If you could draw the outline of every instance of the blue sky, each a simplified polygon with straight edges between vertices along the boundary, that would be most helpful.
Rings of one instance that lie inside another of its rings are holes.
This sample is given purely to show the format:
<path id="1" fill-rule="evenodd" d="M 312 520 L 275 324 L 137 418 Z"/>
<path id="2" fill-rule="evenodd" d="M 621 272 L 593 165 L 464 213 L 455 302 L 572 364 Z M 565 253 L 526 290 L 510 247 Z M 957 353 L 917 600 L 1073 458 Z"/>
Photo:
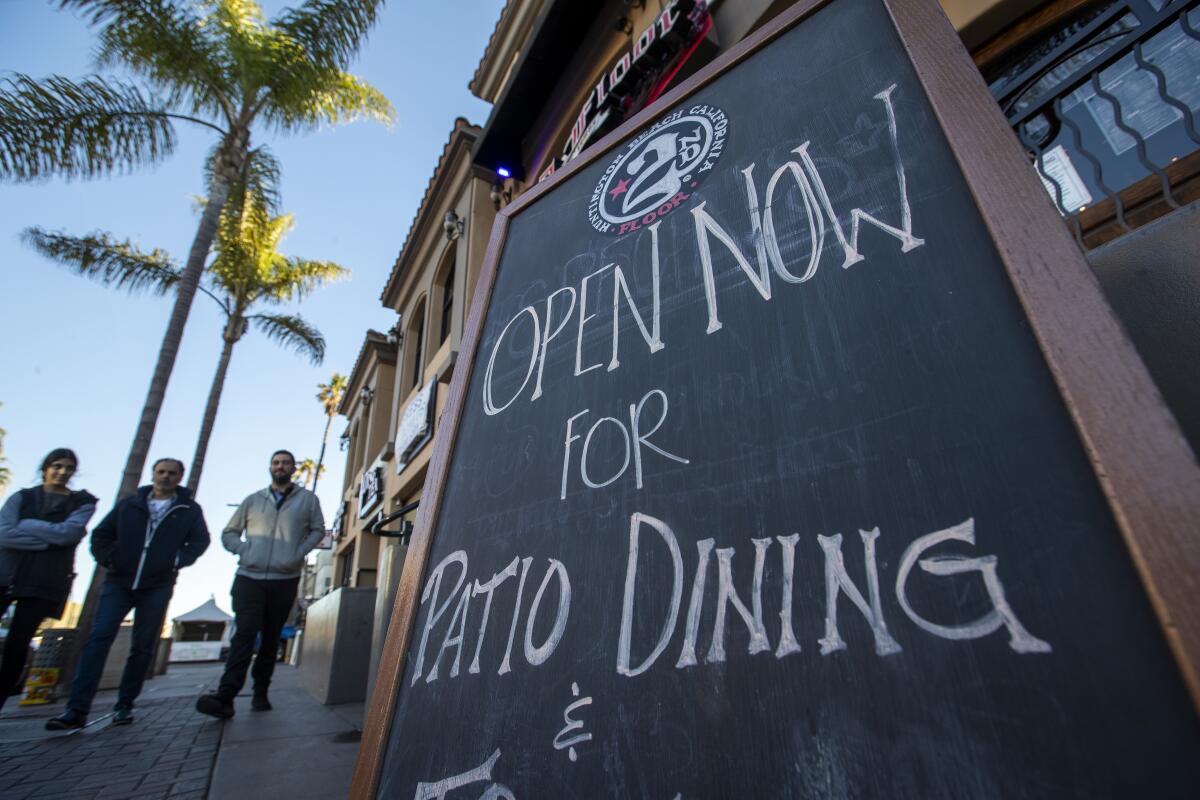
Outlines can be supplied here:
<path id="1" fill-rule="evenodd" d="M 235 349 L 199 493 L 215 542 L 196 566 L 181 573 L 169 615 L 185 612 L 213 595 L 225 609 L 236 561 L 215 541 L 233 509 L 226 507 L 267 483 L 269 454 L 288 447 L 300 458 L 317 458 L 325 417 L 315 398 L 316 386 L 336 370 L 348 375 L 368 326 L 384 330 L 395 320 L 378 299 L 456 115 L 482 125 L 490 108 L 466 90 L 503 6 L 503 0 L 460 0 L 440 3 L 391 3 L 352 71 L 383 90 L 397 108 L 398 124 L 390 131 L 377 123 L 362 123 L 285 138 L 257 130 L 255 143 L 267 143 L 284 165 L 283 209 L 296 215 L 296 227 L 280 248 L 285 254 L 336 261 L 353 271 L 352 280 L 321 290 L 297 309 L 325 333 L 328 355 L 319 368 L 251 332 Z M 111 179 L 0 186 L 0 419 L 12 489 L 36 484 L 39 460 L 53 447 L 67 446 L 79 453 L 81 470 L 74 483 L 102 498 L 98 518 L 111 507 L 170 309 L 170 298 L 124 295 L 72 275 L 20 244 L 19 233 L 32 224 L 76 234 L 103 229 L 149 248 L 162 247 L 182 262 L 195 231 L 192 197 L 203 194 L 201 164 L 213 141 L 205 131 L 180 127 L 177 152 L 163 164 Z M 80 19 L 35 0 L 0 0 L 0 71 L 78 77 L 92 72 L 93 33 Z M 151 450 L 151 459 L 170 455 L 189 462 L 220 348 L 221 321 L 212 302 L 197 295 Z M 320 497 L 329 520 L 340 495 L 344 459 L 336 444 L 346 421 L 337 417 L 332 427 Z M 94 565 L 85 545 L 79 549 L 74 598 L 82 597 Z M 288 3 L 265 2 L 268 17 Z"/>

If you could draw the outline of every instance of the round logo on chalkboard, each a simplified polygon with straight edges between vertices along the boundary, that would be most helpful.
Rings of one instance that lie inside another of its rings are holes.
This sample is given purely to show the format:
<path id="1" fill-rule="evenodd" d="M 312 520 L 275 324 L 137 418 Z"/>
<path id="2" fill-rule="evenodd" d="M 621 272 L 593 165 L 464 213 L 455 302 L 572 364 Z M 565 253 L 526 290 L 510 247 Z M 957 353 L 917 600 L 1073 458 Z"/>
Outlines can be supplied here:
<path id="1" fill-rule="evenodd" d="M 600 232 L 620 235 L 654 223 L 685 203 L 698 185 L 712 169 L 722 153 L 728 129 L 728 118 L 722 110 L 713 106 L 702 104 L 675 111 L 640 134 L 612 161 L 594 190 L 588 209 L 590 223 Z"/>

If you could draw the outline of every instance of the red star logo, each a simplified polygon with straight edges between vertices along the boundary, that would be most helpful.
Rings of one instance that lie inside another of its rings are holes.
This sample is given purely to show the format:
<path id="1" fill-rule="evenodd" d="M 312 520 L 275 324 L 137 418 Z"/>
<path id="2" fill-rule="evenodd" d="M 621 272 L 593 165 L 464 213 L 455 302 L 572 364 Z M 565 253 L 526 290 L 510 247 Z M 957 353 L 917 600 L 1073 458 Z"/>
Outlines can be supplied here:
<path id="1" fill-rule="evenodd" d="M 628 187 L 628 180 L 621 179 L 613 189 L 608 192 L 615 199 L 626 191 Z"/>

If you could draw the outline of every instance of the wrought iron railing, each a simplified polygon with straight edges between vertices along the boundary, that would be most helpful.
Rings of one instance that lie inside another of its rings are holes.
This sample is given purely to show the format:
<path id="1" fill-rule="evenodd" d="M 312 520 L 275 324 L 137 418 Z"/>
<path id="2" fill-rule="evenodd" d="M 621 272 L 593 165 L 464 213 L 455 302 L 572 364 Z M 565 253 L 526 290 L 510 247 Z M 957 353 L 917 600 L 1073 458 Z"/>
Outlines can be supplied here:
<path id="1" fill-rule="evenodd" d="M 1101 0 L 1081 6 L 1061 24 L 1013 49 L 1000 64 L 985 67 L 985 78 L 1058 207 L 1071 226 L 1081 246 L 1088 248 L 1113 238 L 1200 195 L 1200 143 L 1196 115 L 1200 107 L 1200 0 Z"/>

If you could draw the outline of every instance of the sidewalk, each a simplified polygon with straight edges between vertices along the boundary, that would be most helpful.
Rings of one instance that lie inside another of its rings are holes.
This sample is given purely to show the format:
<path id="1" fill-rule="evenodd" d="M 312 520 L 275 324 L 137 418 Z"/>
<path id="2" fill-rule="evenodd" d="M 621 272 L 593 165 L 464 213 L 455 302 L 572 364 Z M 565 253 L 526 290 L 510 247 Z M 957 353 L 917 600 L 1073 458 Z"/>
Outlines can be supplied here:
<path id="1" fill-rule="evenodd" d="M 296 668 L 279 664 L 271 694 L 274 711 L 251 713 L 247 696 L 238 697 L 236 717 L 224 722 L 194 712 L 195 696 L 215 685 L 223 667 L 218 664 L 197 665 L 172 665 L 167 675 L 148 681 L 136 708 L 136 723 L 122 728 L 110 725 L 115 692 L 99 693 L 87 728 L 78 731 L 50 732 L 43 730 L 45 720 L 62 712 L 62 704 L 20 707 L 12 698 L 0 717 L 0 797 L 10 800 L 27 798 L 173 800 L 300 800 L 345 797 L 359 744 L 363 703 L 324 707 L 300 687 Z"/>

